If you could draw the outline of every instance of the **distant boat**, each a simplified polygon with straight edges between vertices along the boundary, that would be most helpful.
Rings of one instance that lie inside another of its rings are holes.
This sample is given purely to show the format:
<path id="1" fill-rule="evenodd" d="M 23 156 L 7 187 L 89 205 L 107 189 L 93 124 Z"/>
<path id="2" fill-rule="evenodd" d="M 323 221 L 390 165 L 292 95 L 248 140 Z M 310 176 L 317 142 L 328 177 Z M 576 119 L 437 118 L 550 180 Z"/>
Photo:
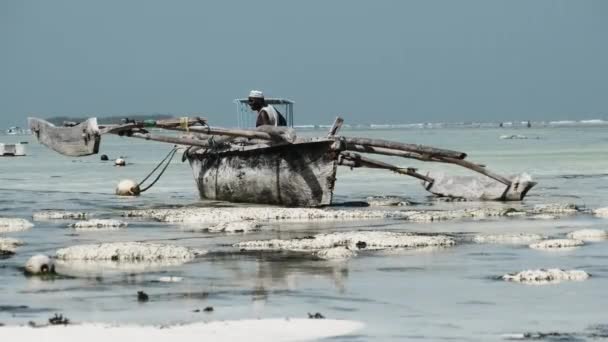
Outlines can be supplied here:
<path id="1" fill-rule="evenodd" d="M 25 156 L 26 154 L 25 144 L 21 143 L 13 144 L 4 144 L 0 143 L 0 156 Z"/>
<path id="2" fill-rule="evenodd" d="M 11 127 L 6 130 L 6 134 L 10 135 L 14 135 L 19 134 L 17 133 L 21 130 L 20 129 L 19 127 Z"/>

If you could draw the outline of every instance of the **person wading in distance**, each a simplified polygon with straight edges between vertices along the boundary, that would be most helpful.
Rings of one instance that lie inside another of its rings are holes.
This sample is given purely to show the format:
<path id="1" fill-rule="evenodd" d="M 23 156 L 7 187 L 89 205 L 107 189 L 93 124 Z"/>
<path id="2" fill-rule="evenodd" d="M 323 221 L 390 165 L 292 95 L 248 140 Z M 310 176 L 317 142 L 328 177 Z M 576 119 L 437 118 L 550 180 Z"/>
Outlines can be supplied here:
<path id="1" fill-rule="evenodd" d="M 256 127 L 264 125 L 279 126 L 287 126 L 286 120 L 282 114 L 273 106 L 266 103 L 262 91 L 252 90 L 249 94 L 248 103 L 252 110 L 257 112 Z"/>

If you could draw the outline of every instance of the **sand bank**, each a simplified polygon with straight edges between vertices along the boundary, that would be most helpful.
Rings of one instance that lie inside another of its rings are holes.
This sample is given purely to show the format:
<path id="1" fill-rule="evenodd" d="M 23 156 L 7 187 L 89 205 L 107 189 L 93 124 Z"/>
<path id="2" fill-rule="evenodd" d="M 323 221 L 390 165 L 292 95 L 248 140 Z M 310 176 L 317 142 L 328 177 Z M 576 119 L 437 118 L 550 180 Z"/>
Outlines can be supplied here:
<path id="1" fill-rule="evenodd" d="M 278 250 L 301 251 L 315 251 L 342 246 L 347 248 L 352 251 L 366 249 L 377 250 L 391 248 L 413 248 L 433 246 L 452 246 L 456 243 L 452 238 L 442 235 L 419 235 L 408 233 L 401 233 L 377 231 L 354 231 L 350 232 L 339 232 L 324 234 L 319 234 L 305 238 L 283 240 L 279 239 L 246 241 L 237 243 L 232 246 L 248 250 Z"/>
<path id="2" fill-rule="evenodd" d="M 0 255 L 5 254 L 14 254 L 16 250 L 16 248 L 24 244 L 21 240 L 19 240 L 11 238 L 4 238 L 0 237 Z"/>
<path id="3" fill-rule="evenodd" d="M 551 249 L 572 248 L 581 246 L 585 245 L 583 241 L 575 239 L 551 239 L 547 240 L 541 241 L 540 242 L 528 245 L 530 248 L 537 249 Z"/>
<path id="4" fill-rule="evenodd" d="M 474 236 L 472 240 L 477 243 L 505 244 L 527 244 L 544 239 L 545 237 L 539 234 L 527 233 L 506 233 L 504 234 L 479 234 Z"/>
<path id="5" fill-rule="evenodd" d="M 0 340 L 7 341 L 81 342 L 134 341 L 158 342 L 173 341 L 185 342 L 192 341 L 244 341 L 253 342 L 314 340 L 350 334 L 363 328 L 363 323 L 354 321 L 321 319 L 258 319 L 255 320 L 217 321 L 206 323 L 198 323 L 166 327 L 137 326 L 133 325 L 119 326 L 111 326 L 99 324 L 93 324 L 50 326 L 43 328 L 35 328 L 20 326 L 12 326 L 0 327 Z"/>
<path id="6" fill-rule="evenodd" d="M 21 218 L 10 218 L 0 217 L 0 233 L 5 233 L 21 231 L 26 230 L 34 226 L 31 222 Z"/>
<path id="7" fill-rule="evenodd" d="M 587 272 L 580 270 L 564 270 L 556 268 L 551 269 L 545 269 L 527 270 L 517 273 L 503 275 L 502 280 L 540 285 L 545 284 L 549 284 L 558 283 L 564 281 L 580 281 L 588 279 L 590 276 Z"/>
<path id="8" fill-rule="evenodd" d="M 42 211 L 33 213 L 33 221 L 57 220 L 83 220 L 88 218 L 89 214 L 85 212 L 77 212 L 54 210 L 46 210 Z"/>
<path id="9" fill-rule="evenodd" d="M 568 239 L 573 239 L 585 241 L 600 241 L 608 238 L 608 234 L 605 230 L 597 229 L 583 229 L 574 231 L 567 234 Z"/>
<path id="10" fill-rule="evenodd" d="M 81 222 L 72 223 L 67 226 L 70 228 L 74 228 L 77 230 L 87 231 L 104 230 L 116 230 L 127 227 L 128 223 L 123 221 L 108 219 L 91 219 L 93 220 L 79 221 Z"/>
<path id="11" fill-rule="evenodd" d="M 134 242 L 118 242 L 114 243 L 104 243 L 98 244 L 80 245 L 59 249 L 55 255 L 57 259 L 66 260 L 101 260 L 124 261 L 154 261 L 172 259 L 187 261 L 193 259 L 199 255 L 205 254 L 206 252 L 179 246 L 161 244 Z"/>

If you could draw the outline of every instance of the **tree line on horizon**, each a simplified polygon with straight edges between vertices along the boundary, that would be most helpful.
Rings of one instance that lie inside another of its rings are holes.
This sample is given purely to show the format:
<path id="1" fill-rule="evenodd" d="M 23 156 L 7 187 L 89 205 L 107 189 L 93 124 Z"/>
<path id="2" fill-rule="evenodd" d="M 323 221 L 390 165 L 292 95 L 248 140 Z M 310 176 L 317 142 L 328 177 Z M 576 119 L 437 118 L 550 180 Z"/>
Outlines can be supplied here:
<path id="1" fill-rule="evenodd" d="M 127 118 L 132 120 L 141 121 L 150 119 L 155 120 L 171 119 L 175 117 L 174 115 L 164 114 L 160 114 L 146 115 L 139 114 L 135 115 L 115 116 L 102 117 L 98 117 L 98 122 L 101 124 L 118 124 L 122 123 L 122 120 Z M 56 116 L 46 119 L 46 120 L 57 126 L 62 126 L 66 123 L 79 123 L 85 121 L 90 117 L 80 117 L 60 116 Z"/>

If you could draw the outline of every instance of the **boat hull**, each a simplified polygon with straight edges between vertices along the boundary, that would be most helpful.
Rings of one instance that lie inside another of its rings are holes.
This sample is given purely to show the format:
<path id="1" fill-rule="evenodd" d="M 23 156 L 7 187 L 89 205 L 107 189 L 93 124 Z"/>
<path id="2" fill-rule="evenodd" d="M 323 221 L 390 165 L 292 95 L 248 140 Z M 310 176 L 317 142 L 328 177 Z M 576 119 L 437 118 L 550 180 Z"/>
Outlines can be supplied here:
<path id="1" fill-rule="evenodd" d="M 336 176 L 337 160 L 338 152 L 333 150 L 333 141 L 324 140 L 258 148 L 242 151 L 231 151 L 216 153 L 188 153 L 187 157 L 191 165 L 201 198 L 215 200 L 303 207 L 317 207 L 331 204 Z"/>

